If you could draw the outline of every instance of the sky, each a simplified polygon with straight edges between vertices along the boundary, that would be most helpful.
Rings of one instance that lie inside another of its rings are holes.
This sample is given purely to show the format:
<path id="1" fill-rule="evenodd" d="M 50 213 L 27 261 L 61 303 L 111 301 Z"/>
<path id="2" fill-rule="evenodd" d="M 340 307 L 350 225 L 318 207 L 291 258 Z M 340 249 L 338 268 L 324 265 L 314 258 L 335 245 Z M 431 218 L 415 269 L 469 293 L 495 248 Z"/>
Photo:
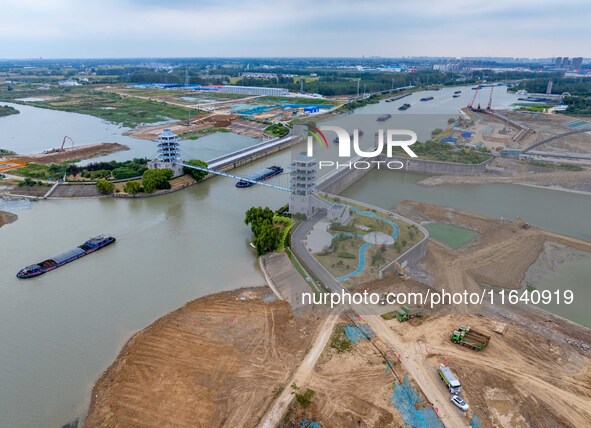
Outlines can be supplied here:
<path id="1" fill-rule="evenodd" d="M 0 0 L 0 58 L 203 57 L 344 57 L 378 56 L 387 57 L 414 56 L 497 56 L 538 58 L 560 56 L 591 57 L 591 0 L 581 0 L 274 0 Z"/>

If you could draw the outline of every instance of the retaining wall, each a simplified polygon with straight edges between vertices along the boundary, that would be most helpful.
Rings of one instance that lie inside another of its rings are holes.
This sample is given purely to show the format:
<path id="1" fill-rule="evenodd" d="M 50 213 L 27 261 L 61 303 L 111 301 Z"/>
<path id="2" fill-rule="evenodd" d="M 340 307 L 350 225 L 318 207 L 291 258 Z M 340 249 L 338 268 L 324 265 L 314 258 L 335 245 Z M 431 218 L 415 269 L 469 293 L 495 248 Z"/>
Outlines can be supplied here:
<path id="1" fill-rule="evenodd" d="M 467 176 L 484 174 L 489 163 L 492 161 L 493 157 L 479 164 L 464 164 L 421 159 L 393 156 L 390 160 L 402 162 L 405 171 L 433 175 L 456 175 Z M 389 159 L 382 155 L 379 160 L 385 161 Z"/>
<path id="2" fill-rule="evenodd" d="M 371 167 L 365 170 L 361 169 L 353 169 L 343 168 L 330 173 L 325 176 L 317 178 L 317 190 L 330 194 L 337 195 L 341 193 L 350 186 L 370 172 L 373 168 L 375 164 L 371 164 Z M 352 163 L 362 159 L 358 157 L 351 160 Z"/>

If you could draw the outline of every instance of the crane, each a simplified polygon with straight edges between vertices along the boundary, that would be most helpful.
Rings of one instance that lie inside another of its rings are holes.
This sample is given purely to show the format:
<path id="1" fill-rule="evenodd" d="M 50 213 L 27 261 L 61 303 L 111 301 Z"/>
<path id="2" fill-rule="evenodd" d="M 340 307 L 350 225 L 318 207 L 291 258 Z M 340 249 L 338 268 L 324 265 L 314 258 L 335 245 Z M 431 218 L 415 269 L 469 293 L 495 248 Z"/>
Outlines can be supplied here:
<path id="1" fill-rule="evenodd" d="M 490 110 L 491 109 L 492 99 L 494 87 L 495 86 L 491 86 L 491 89 L 488 102 L 487 109 L 488 110 Z"/>
<path id="2" fill-rule="evenodd" d="M 64 146 L 67 138 L 68 139 L 71 141 L 72 145 L 72 147 L 74 146 L 74 142 L 72 138 L 68 136 L 64 136 L 62 143 L 62 144 L 59 150 L 60 152 L 64 151 Z"/>
<path id="3" fill-rule="evenodd" d="M 479 84 L 476 88 L 474 95 L 471 100 L 467 107 L 471 109 L 472 109 L 473 105 L 475 101 L 479 91 L 481 87 Z"/>

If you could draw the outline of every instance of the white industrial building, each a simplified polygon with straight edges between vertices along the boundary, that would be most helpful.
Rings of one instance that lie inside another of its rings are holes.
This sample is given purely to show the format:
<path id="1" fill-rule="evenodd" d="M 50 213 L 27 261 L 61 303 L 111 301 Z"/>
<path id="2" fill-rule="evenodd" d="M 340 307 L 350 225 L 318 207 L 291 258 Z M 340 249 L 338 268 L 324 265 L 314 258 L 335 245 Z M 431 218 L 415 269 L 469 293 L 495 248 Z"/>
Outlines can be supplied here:
<path id="1" fill-rule="evenodd" d="M 279 96 L 287 96 L 289 93 L 288 89 L 283 88 L 263 87 L 238 86 L 228 85 L 222 85 L 219 91 L 225 93 L 243 94 L 250 95 L 256 95 Z"/>

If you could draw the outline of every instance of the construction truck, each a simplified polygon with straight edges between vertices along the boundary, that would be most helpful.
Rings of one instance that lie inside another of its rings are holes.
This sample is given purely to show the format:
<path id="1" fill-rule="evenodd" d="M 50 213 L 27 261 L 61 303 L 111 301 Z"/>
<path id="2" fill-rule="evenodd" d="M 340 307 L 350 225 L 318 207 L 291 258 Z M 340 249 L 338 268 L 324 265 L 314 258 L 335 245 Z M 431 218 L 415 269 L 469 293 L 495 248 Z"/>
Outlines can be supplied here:
<path id="1" fill-rule="evenodd" d="M 422 316 L 423 310 L 422 308 L 411 309 L 406 306 L 402 306 L 401 308 L 396 311 L 396 317 L 400 322 L 404 322 L 413 318 Z"/>
<path id="2" fill-rule="evenodd" d="M 487 345 L 491 337 L 468 327 L 461 326 L 456 330 L 454 330 L 451 336 L 451 342 L 462 345 L 474 350 L 478 351 L 484 349 Z"/>
<path id="3" fill-rule="evenodd" d="M 440 376 L 448 388 L 451 394 L 461 394 L 461 384 L 459 380 L 455 376 L 452 372 L 451 369 L 443 364 L 440 364 L 440 368 L 439 368 L 438 372 Z"/>

